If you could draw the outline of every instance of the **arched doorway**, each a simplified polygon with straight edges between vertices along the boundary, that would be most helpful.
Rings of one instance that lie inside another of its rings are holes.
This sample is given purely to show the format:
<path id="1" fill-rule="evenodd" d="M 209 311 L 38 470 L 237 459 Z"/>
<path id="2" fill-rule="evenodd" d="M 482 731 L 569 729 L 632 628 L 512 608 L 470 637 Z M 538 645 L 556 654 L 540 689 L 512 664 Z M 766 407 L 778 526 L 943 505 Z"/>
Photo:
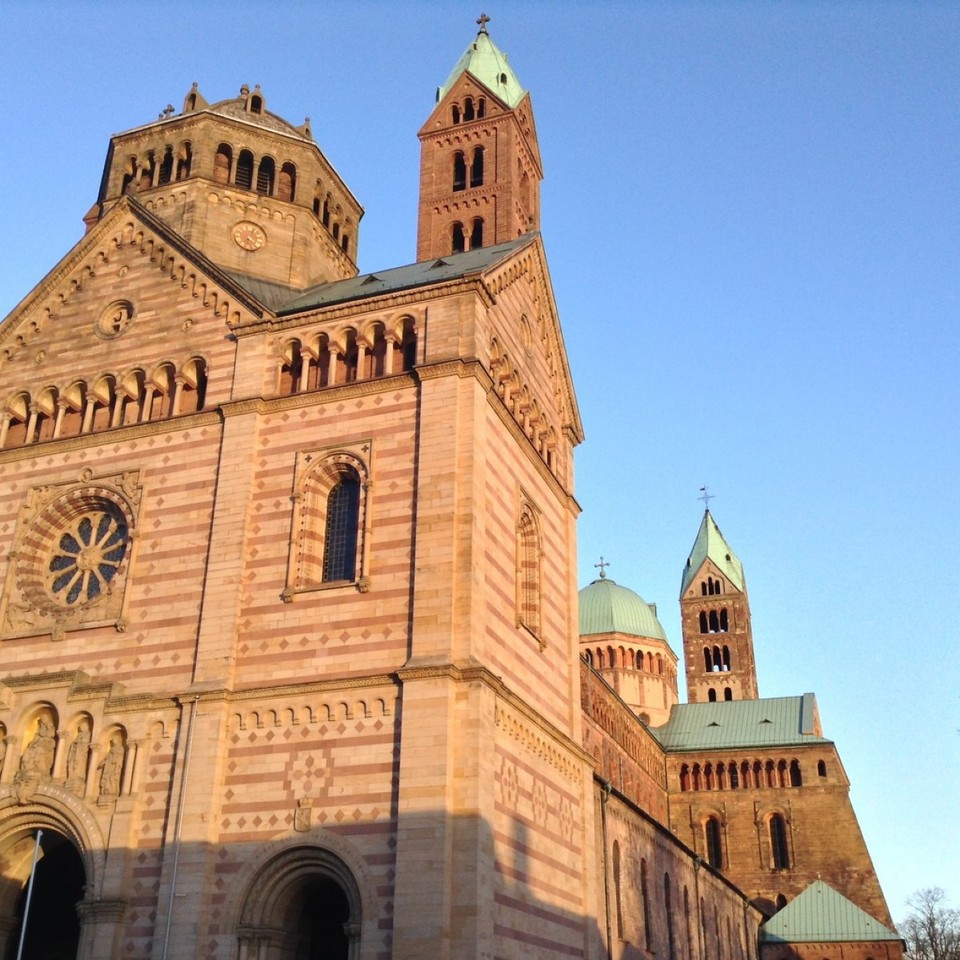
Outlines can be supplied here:
<path id="1" fill-rule="evenodd" d="M 291 933 L 291 942 L 283 955 L 294 960 L 349 960 L 349 941 L 347 929 L 350 918 L 350 906 L 345 893 L 333 879 L 326 877 L 317 877 L 305 881 L 291 902 L 286 929 Z"/>
<path id="2" fill-rule="evenodd" d="M 238 928 L 238 960 L 356 960 L 360 957 L 361 897 L 355 877 L 344 861 L 328 850 L 315 846 L 290 846 L 258 868 L 248 884 L 243 901 Z"/>
<path id="3" fill-rule="evenodd" d="M 24 940 L 23 960 L 70 960 L 77 956 L 80 936 L 80 922 L 76 907 L 85 895 L 86 873 L 81 855 L 72 841 L 54 830 L 43 830 Z M 17 955 L 25 909 L 30 868 L 33 861 L 36 832 L 23 836 L 4 852 L 3 899 L 8 906 L 6 960 L 14 960 Z"/>

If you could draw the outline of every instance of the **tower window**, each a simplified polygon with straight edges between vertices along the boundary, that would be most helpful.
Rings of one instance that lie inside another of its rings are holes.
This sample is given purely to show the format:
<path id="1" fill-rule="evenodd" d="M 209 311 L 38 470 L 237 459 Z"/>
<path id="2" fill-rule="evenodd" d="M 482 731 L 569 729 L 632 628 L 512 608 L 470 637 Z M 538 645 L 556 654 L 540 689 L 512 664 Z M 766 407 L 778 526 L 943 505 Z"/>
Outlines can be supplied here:
<path id="1" fill-rule="evenodd" d="M 482 218 L 474 218 L 472 225 L 470 243 L 471 250 L 483 247 L 483 228 L 484 222 Z"/>
<path id="2" fill-rule="evenodd" d="M 729 687 L 724 687 L 724 701 L 733 701 L 733 696 L 732 689 Z"/>
<path id="3" fill-rule="evenodd" d="M 470 121 L 474 119 L 475 115 L 475 108 L 473 99 L 469 97 L 465 99 L 463 117 L 465 121 Z"/>
<path id="4" fill-rule="evenodd" d="M 715 689 L 711 688 L 708 691 L 708 702 L 717 702 L 717 693 Z"/>
<path id="5" fill-rule="evenodd" d="M 322 580 L 326 582 L 355 579 L 357 538 L 359 521 L 360 487 L 359 479 L 353 471 L 344 473 L 330 491 L 327 500 Z"/>
<path id="6" fill-rule="evenodd" d="M 176 180 L 180 180 L 185 179 L 190 176 L 192 156 L 192 148 L 190 142 L 185 142 L 181 146 L 177 156 L 176 175 Z"/>
<path id="7" fill-rule="evenodd" d="M 452 253 L 461 253 L 465 251 L 465 236 L 462 223 L 457 222 L 452 225 L 452 243 L 451 245 Z"/>
<path id="8" fill-rule="evenodd" d="M 799 761 L 795 759 L 790 762 L 790 785 L 794 787 L 798 787 L 802 786 L 802 776 Z"/>
<path id="9" fill-rule="evenodd" d="M 453 173 L 453 190 L 456 191 L 464 190 L 466 186 L 466 161 L 463 153 L 459 151 L 454 154 Z"/>
<path id="10" fill-rule="evenodd" d="M 707 615 L 705 611 L 701 611 L 699 615 L 699 619 L 700 633 L 704 634 L 709 633 Z M 709 671 L 710 667 L 707 668 Z"/>
<path id="11" fill-rule="evenodd" d="M 288 161 L 283 164 L 281 168 L 278 183 L 277 195 L 278 199 L 284 200 L 292 202 L 295 198 L 296 186 L 296 169 L 294 164 Z"/>
<path id="12" fill-rule="evenodd" d="M 236 186 L 242 189 L 249 190 L 252 188 L 253 180 L 254 158 L 252 153 L 248 150 L 244 150 L 239 153 L 236 167 L 235 182 Z"/>
<path id="13" fill-rule="evenodd" d="M 477 110 L 477 117 L 480 119 L 484 118 L 485 114 L 485 98 L 482 97 L 478 99 Z"/>
<path id="14" fill-rule="evenodd" d="M 275 177 L 275 163 L 272 157 L 263 157 L 260 162 L 257 174 L 257 192 L 264 195 L 272 196 L 274 191 Z"/>
<path id="15" fill-rule="evenodd" d="M 827 770 L 825 761 L 819 759 L 817 766 L 818 772 L 818 776 L 821 778 L 827 778 Z"/>
<path id="16" fill-rule="evenodd" d="M 453 124 L 459 124 L 461 121 L 461 115 L 460 108 L 458 104 L 454 104 L 452 107 L 452 120 Z"/>
<path id="17" fill-rule="evenodd" d="M 470 187 L 482 186 L 484 179 L 484 148 L 479 146 L 474 149 L 470 172 Z"/>
<path id="18" fill-rule="evenodd" d="M 262 113 L 263 107 L 263 98 L 255 94 L 250 98 L 250 112 L 256 114 Z"/>
<path id="19" fill-rule="evenodd" d="M 167 146 L 160 164 L 158 179 L 158 185 L 165 185 L 170 183 L 173 177 L 174 160 L 172 147 Z"/>
<path id="20" fill-rule="evenodd" d="M 788 869 L 790 865 L 789 853 L 787 843 L 787 834 L 785 820 L 781 814 L 777 813 L 771 816 L 769 822 L 769 829 L 773 869 L 778 870 Z"/>
<path id="21" fill-rule="evenodd" d="M 715 817 L 709 817 L 705 824 L 705 835 L 707 859 L 710 866 L 720 869 L 723 867 L 723 859 L 721 837 L 721 830 L 719 820 Z"/>

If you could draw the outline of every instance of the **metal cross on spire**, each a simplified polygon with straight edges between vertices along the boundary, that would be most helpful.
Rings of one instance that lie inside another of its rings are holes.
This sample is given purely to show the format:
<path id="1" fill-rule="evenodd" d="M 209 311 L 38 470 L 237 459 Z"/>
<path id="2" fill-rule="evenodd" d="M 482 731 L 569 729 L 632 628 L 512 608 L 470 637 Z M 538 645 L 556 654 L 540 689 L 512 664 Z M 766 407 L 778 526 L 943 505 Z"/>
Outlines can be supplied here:
<path id="1" fill-rule="evenodd" d="M 601 554 L 600 562 L 594 565 L 595 567 L 600 569 L 600 579 L 606 579 L 605 567 L 612 565 L 609 562 L 605 561 Z"/>
<path id="2" fill-rule="evenodd" d="M 487 30 L 486 25 L 492 19 L 485 13 L 481 13 L 480 17 L 475 21 L 480 27 L 480 33 L 486 34 Z"/>
<path id="3" fill-rule="evenodd" d="M 709 494 L 707 486 L 703 486 L 700 488 L 701 496 L 697 498 L 703 501 L 705 506 L 705 510 L 709 511 L 709 500 L 714 498 L 714 496 Z"/>

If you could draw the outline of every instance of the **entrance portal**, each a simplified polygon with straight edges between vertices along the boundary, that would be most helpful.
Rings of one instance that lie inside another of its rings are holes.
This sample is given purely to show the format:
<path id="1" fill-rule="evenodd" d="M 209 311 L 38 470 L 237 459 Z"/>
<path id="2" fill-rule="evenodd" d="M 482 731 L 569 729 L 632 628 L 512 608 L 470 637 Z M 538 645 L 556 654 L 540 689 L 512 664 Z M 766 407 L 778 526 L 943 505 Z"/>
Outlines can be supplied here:
<path id="1" fill-rule="evenodd" d="M 295 913 L 295 945 L 291 960 L 349 960 L 349 942 L 345 927 L 350 915 L 349 903 L 343 891 L 337 883 L 329 878 L 316 878 L 305 883 L 300 896 L 296 898 L 292 906 Z"/>
<path id="2" fill-rule="evenodd" d="M 51 830 L 44 830 L 35 875 L 22 960 L 69 960 L 76 957 L 79 944 L 80 925 L 76 905 L 84 896 L 86 878 L 83 862 L 74 844 L 64 836 Z M 34 837 L 19 842 L 21 856 L 29 855 L 14 917 L 14 926 L 7 940 L 6 960 L 16 960 L 26 902 L 28 873 L 33 853 Z"/>

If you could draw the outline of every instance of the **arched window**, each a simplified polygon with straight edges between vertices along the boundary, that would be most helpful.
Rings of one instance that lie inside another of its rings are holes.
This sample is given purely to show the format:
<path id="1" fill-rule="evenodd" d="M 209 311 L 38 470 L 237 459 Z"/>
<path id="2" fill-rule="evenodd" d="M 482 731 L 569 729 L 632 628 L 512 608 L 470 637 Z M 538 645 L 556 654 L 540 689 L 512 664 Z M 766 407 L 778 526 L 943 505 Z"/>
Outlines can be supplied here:
<path id="1" fill-rule="evenodd" d="M 708 588 L 707 583 L 708 582 L 704 581 L 700 583 L 701 589 L 701 594 L 705 597 L 708 593 Z"/>
<path id="2" fill-rule="evenodd" d="M 256 114 L 261 114 L 263 110 L 263 99 L 259 94 L 254 94 L 250 99 L 249 104 L 250 104 L 249 108 L 251 113 Z"/>
<path id="3" fill-rule="evenodd" d="M 218 147 L 215 155 L 213 177 L 214 181 L 225 184 L 229 182 L 232 163 L 232 149 L 227 143 L 221 143 Z"/>
<path id="4" fill-rule="evenodd" d="M 483 232 L 484 222 L 482 218 L 475 218 L 472 223 L 470 242 L 470 249 L 472 250 L 481 248 L 483 245 Z"/>
<path id="5" fill-rule="evenodd" d="M 724 701 L 733 701 L 733 690 L 729 687 L 724 687 L 723 693 L 724 697 Z"/>
<path id="6" fill-rule="evenodd" d="M 296 186 L 296 169 L 294 163 L 287 161 L 281 167 L 278 181 L 277 192 L 277 198 L 283 200 L 291 202 L 295 200 Z"/>
<path id="7" fill-rule="evenodd" d="M 141 166 L 138 190 L 142 191 L 150 189 L 153 184 L 153 177 L 155 166 L 155 160 L 154 153 L 150 150 Z"/>
<path id="8" fill-rule="evenodd" d="M 274 192 L 275 178 L 276 171 L 275 162 L 271 157 L 267 156 L 262 158 L 258 168 L 256 189 L 258 193 L 263 195 L 272 196 Z"/>
<path id="9" fill-rule="evenodd" d="M 740 769 L 743 788 L 749 788 L 751 783 L 750 776 L 750 765 L 748 761 L 742 761 Z"/>
<path id="10" fill-rule="evenodd" d="M 647 952 L 652 949 L 652 934 L 651 923 L 646 859 L 641 858 L 641 886 L 642 908 L 644 932 L 644 941 Z"/>
<path id="11" fill-rule="evenodd" d="M 88 429 L 93 432 L 110 429 L 113 412 L 115 397 L 115 383 L 114 378 L 108 375 L 101 378 L 95 385 L 89 396 L 89 400 L 92 407 Z"/>
<path id="12" fill-rule="evenodd" d="M 689 790 L 690 786 L 690 776 L 688 764 L 685 763 L 681 765 L 679 776 L 680 792 L 685 792 Z"/>
<path id="13" fill-rule="evenodd" d="M 479 97 L 477 105 L 477 118 L 481 119 L 485 117 L 485 98 Z"/>
<path id="14" fill-rule="evenodd" d="M 207 378 L 205 361 L 200 358 L 193 358 L 183 369 L 181 373 L 182 382 L 179 412 L 184 415 L 202 410 L 205 405 L 206 397 Z"/>
<path id="15" fill-rule="evenodd" d="M 802 786 L 802 776 L 799 761 L 794 758 L 790 763 L 790 785 L 794 787 L 798 787 Z"/>
<path id="16" fill-rule="evenodd" d="M 53 438 L 58 408 L 58 394 L 56 388 L 51 387 L 44 391 L 38 399 L 36 405 L 36 413 L 37 411 L 35 434 L 38 443 Z"/>
<path id="17" fill-rule="evenodd" d="M 173 178 L 174 164 L 174 160 L 172 147 L 168 145 L 165 149 L 163 157 L 160 164 L 158 178 L 158 185 L 165 185 L 170 183 Z"/>
<path id="18" fill-rule="evenodd" d="M 460 191 L 466 189 L 466 162 L 463 152 L 458 151 L 454 154 L 453 163 L 453 191 Z"/>
<path id="19" fill-rule="evenodd" d="M 461 113 L 460 108 L 458 104 L 452 104 L 452 124 L 459 124 L 461 121 Z"/>
<path id="20" fill-rule="evenodd" d="M 709 632 L 714 633 L 719 631 L 719 618 L 716 610 L 711 610 L 708 617 L 709 623 Z"/>
<path id="21" fill-rule="evenodd" d="M 413 318 L 408 317 L 403 320 L 400 344 L 403 371 L 409 371 L 416 365 L 417 359 L 417 337 Z"/>
<path id="22" fill-rule="evenodd" d="M 709 632 L 708 628 L 708 624 L 706 612 L 702 611 L 699 614 L 699 625 L 701 634 L 705 634 Z M 708 670 L 710 669 L 708 666 Z"/>
<path id="23" fill-rule="evenodd" d="M 177 153 L 176 170 L 175 177 L 177 181 L 190 177 L 192 158 L 192 148 L 190 142 L 184 142 L 181 146 Z"/>
<path id="24" fill-rule="evenodd" d="M 711 816 L 706 821 L 704 827 L 706 852 L 709 865 L 718 869 L 723 868 L 722 840 L 720 823 L 717 818 Z"/>
<path id="25" fill-rule="evenodd" d="M 772 865 L 774 870 L 783 870 L 790 868 L 790 861 L 787 840 L 787 833 L 785 820 L 781 814 L 775 813 L 769 818 L 769 829 Z"/>
<path id="26" fill-rule="evenodd" d="M 781 788 L 788 786 L 788 770 L 786 761 L 782 759 L 778 762 L 777 771 L 778 784 Z"/>
<path id="27" fill-rule="evenodd" d="M 470 170 L 470 187 L 476 187 L 481 186 L 484 181 L 484 147 L 478 146 L 474 148 Z"/>
<path id="28" fill-rule="evenodd" d="M 701 778 L 701 769 L 700 765 L 695 763 L 692 769 L 692 782 L 693 790 L 698 791 L 700 790 L 702 785 Z"/>
<path id="29" fill-rule="evenodd" d="M 725 607 L 720 612 L 720 616 L 719 620 L 720 624 L 720 632 L 727 632 L 729 628 L 728 625 L 728 613 Z"/>
<path id="30" fill-rule="evenodd" d="M 324 226 L 325 227 L 329 228 L 330 224 L 331 198 L 328 193 L 323 200 L 322 209 L 321 221 Z"/>
<path id="31" fill-rule="evenodd" d="M 86 403 L 86 384 L 79 380 L 66 389 L 60 399 L 64 409 L 61 419 L 60 437 L 78 436 L 82 432 L 84 410 Z M 29 438 L 28 442 L 33 440 Z"/>
<path id="32" fill-rule="evenodd" d="M 665 912 L 667 923 L 668 945 L 668 960 L 676 960 L 676 947 L 673 921 L 672 898 L 671 886 L 669 873 L 665 873 L 663 885 L 664 887 L 664 898 Z"/>
<path id="33" fill-rule="evenodd" d="M 249 150 L 242 150 L 239 154 L 237 159 L 235 177 L 235 185 L 239 188 L 247 190 L 252 189 L 253 183 L 254 160 L 253 155 Z"/>
<path id="34" fill-rule="evenodd" d="M 818 772 L 818 776 L 821 778 L 827 778 L 827 769 L 825 761 L 819 759 L 817 766 Z"/>
<path id="35" fill-rule="evenodd" d="M 452 226 L 452 239 L 451 248 L 453 254 L 465 252 L 466 243 L 463 225 L 456 221 Z"/>
<path id="36" fill-rule="evenodd" d="M 147 391 L 149 399 L 148 413 L 143 419 L 156 420 L 171 416 L 173 412 L 174 392 L 175 383 L 173 367 L 168 364 L 162 364 L 154 373 L 147 386 Z"/>
<path id="37" fill-rule="evenodd" d="M 352 581 L 356 578 L 360 496 L 360 480 L 355 471 L 348 468 L 343 471 L 327 496 L 323 553 L 322 582 Z"/>
<path id="38" fill-rule="evenodd" d="M 731 664 L 730 651 L 728 646 L 724 645 L 722 649 L 722 671 L 727 672 L 731 670 Z"/>
<path id="39" fill-rule="evenodd" d="M 769 787 L 775 787 L 777 786 L 775 765 L 773 760 L 768 760 L 765 765 L 766 777 L 766 785 Z"/>
<path id="40" fill-rule="evenodd" d="M 594 662 L 593 654 L 591 650 L 587 649 L 584 654 L 584 658 L 587 663 L 592 667 Z"/>
<path id="41" fill-rule="evenodd" d="M 707 763 L 704 767 L 704 781 L 705 789 L 710 790 L 714 789 L 715 785 L 713 763 Z"/>
<path id="42" fill-rule="evenodd" d="M 300 342 L 296 340 L 292 340 L 284 346 L 279 372 L 278 394 L 282 396 L 292 395 L 298 391 L 301 380 L 303 360 Z"/>
<path id="43" fill-rule="evenodd" d="M 739 781 L 738 768 L 736 762 L 732 762 L 728 765 L 729 783 L 731 789 L 737 789 L 739 786 Z"/>
<path id="44" fill-rule="evenodd" d="M 463 120 L 468 121 L 475 119 L 475 107 L 473 99 L 467 96 L 464 103 Z"/>
<path id="45" fill-rule="evenodd" d="M 541 629 L 540 614 L 541 585 L 540 580 L 541 546 L 538 525 L 533 507 L 529 504 L 524 504 L 521 508 L 517 529 L 517 623 L 527 628 L 530 632 L 539 638 Z M 611 647 L 611 666 L 614 658 L 613 652 Z"/>
<path id="46" fill-rule="evenodd" d="M 621 877 L 621 863 L 619 842 L 615 839 L 613 843 L 612 861 L 615 897 L 616 930 L 618 938 L 623 939 L 623 921 L 622 900 Z"/>
<path id="47" fill-rule="evenodd" d="M 722 658 L 719 646 L 715 645 L 712 650 L 713 666 L 713 672 L 720 672 L 722 669 Z"/>

